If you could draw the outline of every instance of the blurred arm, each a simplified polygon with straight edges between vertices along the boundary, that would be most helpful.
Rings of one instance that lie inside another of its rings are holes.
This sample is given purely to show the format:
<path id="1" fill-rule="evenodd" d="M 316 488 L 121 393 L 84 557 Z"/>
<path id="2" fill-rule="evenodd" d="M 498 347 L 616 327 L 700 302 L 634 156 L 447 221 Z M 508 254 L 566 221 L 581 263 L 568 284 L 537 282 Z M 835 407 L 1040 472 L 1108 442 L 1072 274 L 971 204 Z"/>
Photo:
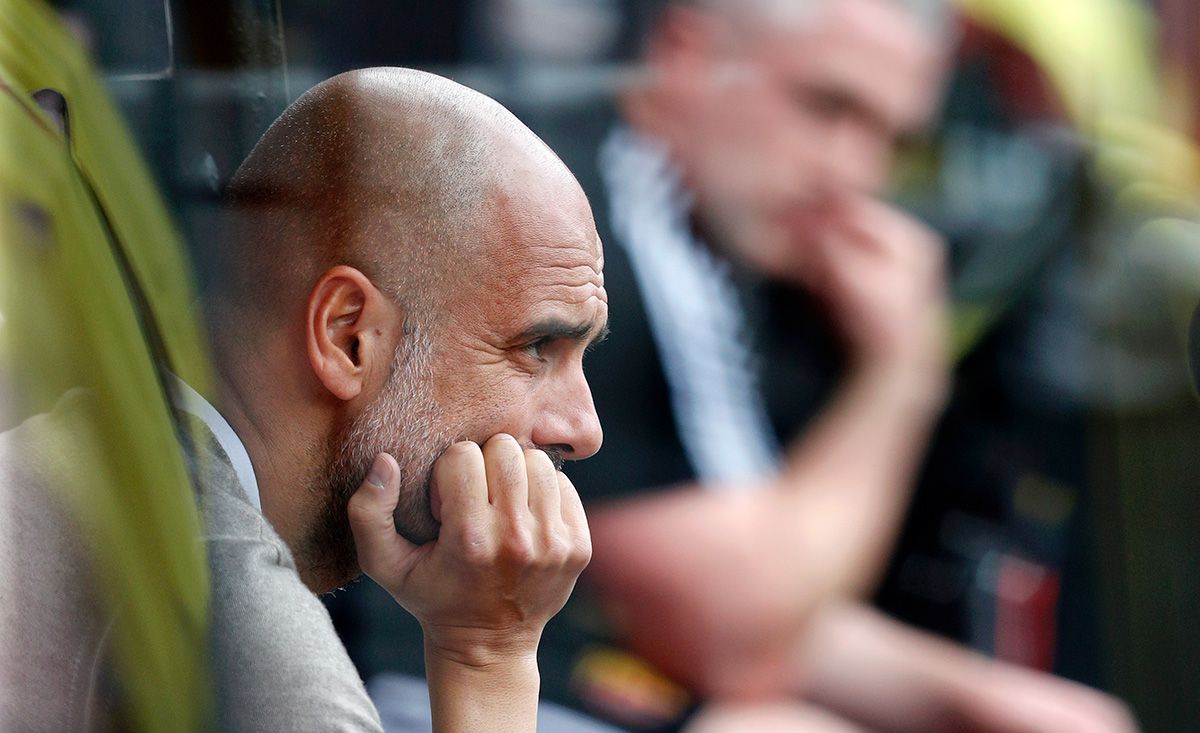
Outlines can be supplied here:
<path id="1" fill-rule="evenodd" d="M 874 729 L 905 732 L 976 731 L 1043 733 L 1074 731 L 1081 733 L 1132 733 L 1137 727 L 1126 708 L 1118 701 L 1092 689 L 1050 675 L 992 660 L 946 641 L 902 625 L 869 608 L 853 603 L 831 603 L 814 616 L 810 631 L 798 646 L 797 665 L 805 671 L 803 691 L 810 701 Z"/>
<path id="2" fill-rule="evenodd" d="M 781 650 L 802 630 L 812 610 L 827 598 L 867 593 L 876 580 L 904 512 L 914 468 L 920 456 L 940 399 L 899 372 L 870 370 L 853 376 L 817 424 L 791 447 L 781 476 L 765 485 L 717 492 L 693 486 L 589 510 L 595 552 L 589 579 L 616 614 L 635 649 L 672 674 L 704 691 L 747 691 L 787 684 L 777 675 Z"/>

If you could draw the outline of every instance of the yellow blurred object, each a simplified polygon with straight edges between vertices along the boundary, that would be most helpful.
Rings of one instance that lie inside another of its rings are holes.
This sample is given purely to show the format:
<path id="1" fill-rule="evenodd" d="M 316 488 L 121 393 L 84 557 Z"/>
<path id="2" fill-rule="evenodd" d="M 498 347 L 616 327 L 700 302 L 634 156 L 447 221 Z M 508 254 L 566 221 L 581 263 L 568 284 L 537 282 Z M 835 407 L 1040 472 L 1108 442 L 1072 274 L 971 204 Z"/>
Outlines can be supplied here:
<path id="1" fill-rule="evenodd" d="M 1200 188 L 1200 160 L 1192 143 L 1167 125 L 1168 108 L 1161 73 L 1155 58 L 1155 22 L 1150 10 L 1131 0 L 956 0 L 968 17 L 1009 39 L 1036 61 L 1049 77 L 1080 132 L 1096 144 L 1097 167 L 1115 187 L 1142 180 L 1154 180 L 1180 187 L 1193 197 Z"/>
<path id="2" fill-rule="evenodd" d="M 164 368 L 169 368 L 207 395 L 211 383 L 186 260 L 160 197 L 132 141 L 87 60 L 46 4 L 32 0 L 0 0 L 0 314 L 0 373 L 11 386 L 15 410 L 20 417 L 49 411 L 63 396 L 81 388 L 87 399 L 71 401 L 69 434 L 62 439 L 73 453 L 52 469 L 66 506 L 82 530 L 98 594 L 117 617 L 111 641 L 113 672 L 123 699 L 118 718 L 132 729 L 152 731 L 202 730 L 211 727 L 211 692 L 207 657 L 208 581 L 200 521 L 164 385 Z M 68 126 L 65 135 L 32 99 L 34 92 L 50 88 L 65 100 Z"/>
<path id="3" fill-rule="evenodd" d="M 681 718 L 694 702 L 688 692 L 639 657 L 613 647 L 597 646 L 585 650 L 576 662 L 571 677 L 572 688 L 589 707 L 603 711 L 607 717 L 635 727 L 662 727 Z"/>
<path id="4" fill-rule="evenodd" d="M 1157 60 L 1157 27 L 1153 12 L 1134 0 L 955 0 L 967 17 L 1004 37 L 1026 53 L 1044 71 L 1063 102 L 1075 127 L 1090 148 L 1097 177 L 1112 191 L 1118 215 L 1133 222 L 1159 216 L 1193 216 L 1200 201 L 1200 152 L 1187 131 L 1188 118 L 1180 110 L 1192 108 L 1185 97 L 1188 87 L 1176 76 L 1164 73 Z M 953 323 L 952 346 L 955 357 L 963 358 L 1005 311 L 1004 301 L 957 304 Z M 1177 333 L 1184 339 L 1198 289 L 1177 293 L 1180 308 L 1172 309 Z M 1147 239 L 1139 236 L 1127 243 L 1136 246 Z"/>

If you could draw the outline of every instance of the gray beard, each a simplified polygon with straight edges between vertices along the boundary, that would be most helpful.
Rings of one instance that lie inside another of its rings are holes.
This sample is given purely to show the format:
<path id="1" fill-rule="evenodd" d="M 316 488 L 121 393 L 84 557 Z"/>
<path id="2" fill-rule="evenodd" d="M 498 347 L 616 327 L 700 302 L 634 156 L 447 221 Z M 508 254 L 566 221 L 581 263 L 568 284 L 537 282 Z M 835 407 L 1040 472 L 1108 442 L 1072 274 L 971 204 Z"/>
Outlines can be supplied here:
<path id="1" fill-rule="evenodd" d="M 432 346 L 427 337 L 414 329 L 397 349 L 387 384 L 377 399 L 331 440 L 323 473 L 310 487 L 324 497 L 323 509 L 307 536 L 304 551 L 299 553 L 319 577 L 328 578 L 336 585 L 343 585 L 359 575 L 360 571 L 347 513 L 347 502 L 362 484 L 376 456 L 383 451 L 392 454 L 400 468 L 400 497 L 394 516 L 398 533 L 413 544 L 423 544 L 436 539 L 440 526 L 432 515 L 430 501 L 432 468 L 436 460 L 454 439 L 433 396 L 430 368 Z"/>

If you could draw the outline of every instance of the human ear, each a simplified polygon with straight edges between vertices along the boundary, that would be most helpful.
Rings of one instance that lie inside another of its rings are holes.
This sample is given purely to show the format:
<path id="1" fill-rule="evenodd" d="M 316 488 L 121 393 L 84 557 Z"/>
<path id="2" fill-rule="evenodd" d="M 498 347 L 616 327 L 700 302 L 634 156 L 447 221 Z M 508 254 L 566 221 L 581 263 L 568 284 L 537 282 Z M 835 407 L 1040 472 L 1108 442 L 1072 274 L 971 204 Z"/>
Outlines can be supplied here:
<path id="1" fill-rule="evenodd" d="M 360 271 L 352 267 L 341 265 L 332 268 L 321 276 L 311 290 L 307 302 L 305 328 L 306 347 L 310 365 L 319 382 L 337 399 L 347 401 L 356 398 L 366 390 L 376 375 L 386 375 L 391 361 L 387 342 L 401 319 L 394 304 Z"/>
<path id="2" fill-rule="evenodd" d="M 648 49 L 649 58 L 658 65 L 678 73 L 696 73 L 710 63 L 722 34 L 723 22 L 713 14 L 700 9 L 672 4 L 664 10 L 656 31 L 651 37 Z"/>

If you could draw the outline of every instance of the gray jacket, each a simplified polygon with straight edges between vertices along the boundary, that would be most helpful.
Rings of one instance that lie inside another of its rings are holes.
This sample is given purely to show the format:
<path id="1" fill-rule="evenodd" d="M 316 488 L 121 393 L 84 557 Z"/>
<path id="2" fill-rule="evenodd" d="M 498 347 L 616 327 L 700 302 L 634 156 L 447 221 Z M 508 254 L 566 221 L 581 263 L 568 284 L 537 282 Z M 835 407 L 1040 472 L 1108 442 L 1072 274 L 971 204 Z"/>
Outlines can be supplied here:
<path id="1" fill-rule="evenodd" d="M 198 476 L 203 476 L 200 499 L 205 522 L 212 587 L 212 652 L 221 730 L 238 731 L 382 731 L 379 716 L 322 603 L 301 581 L 288 547 L 259 512 L 248 501 L 229 460 L 212 438 L 193 452 Z"/>

